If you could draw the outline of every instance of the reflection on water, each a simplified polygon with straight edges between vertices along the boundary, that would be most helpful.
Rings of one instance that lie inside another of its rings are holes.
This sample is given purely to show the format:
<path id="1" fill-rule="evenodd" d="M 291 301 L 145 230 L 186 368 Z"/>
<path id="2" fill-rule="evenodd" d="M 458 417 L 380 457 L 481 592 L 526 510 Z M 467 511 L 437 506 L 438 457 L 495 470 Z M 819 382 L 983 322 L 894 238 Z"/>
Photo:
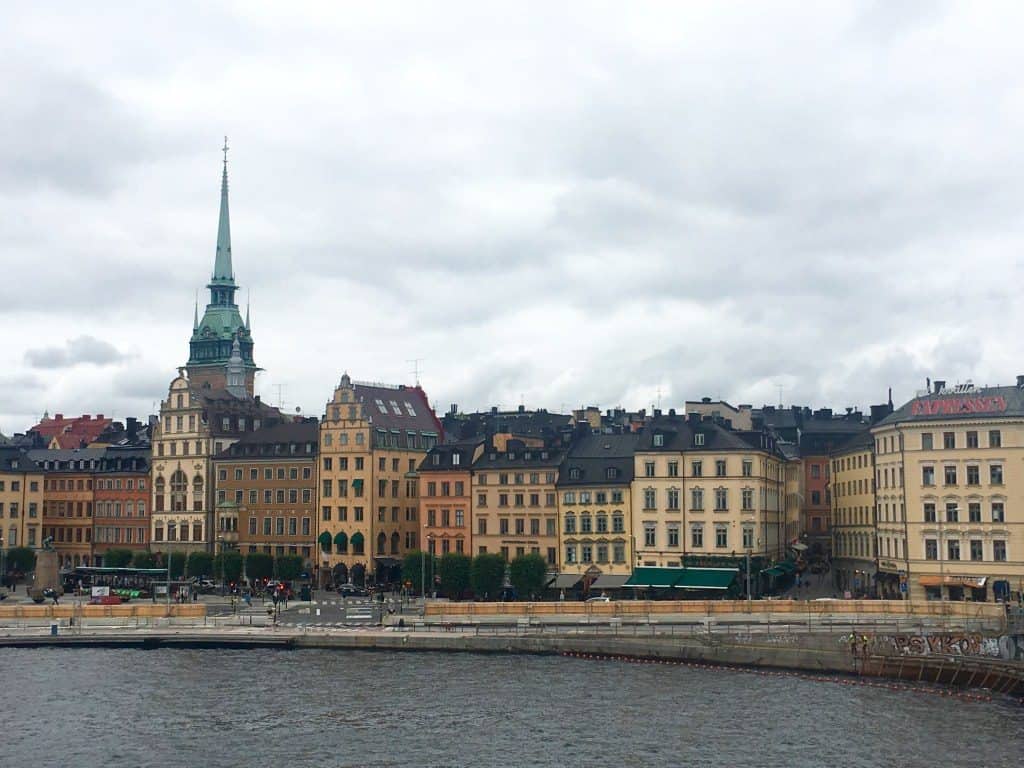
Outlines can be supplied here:
<path id="1" fill-rule="evenodd" d="M 916 693 L 824 684 L 791 677 L 763 677 L 745 673 L 545 657 L 339 651 L 212 650 L 6 649 L 0 652 L 8 708 L 0 754 L 2 766 L 262 766 L 577 766 L 784 766 L 897 767 L 1020 766 L 1024 738 L 1024 709 L 1001 702 L 969 703 Z"/>

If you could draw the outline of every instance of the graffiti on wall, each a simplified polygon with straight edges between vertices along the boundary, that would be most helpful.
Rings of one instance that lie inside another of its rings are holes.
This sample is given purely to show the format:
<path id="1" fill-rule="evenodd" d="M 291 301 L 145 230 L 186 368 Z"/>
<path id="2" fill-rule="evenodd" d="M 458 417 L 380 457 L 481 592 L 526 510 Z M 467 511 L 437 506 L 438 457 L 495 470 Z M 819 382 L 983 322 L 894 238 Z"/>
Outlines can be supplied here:
<path id="1" fill-rule="evenodd" d="M 928 635 L 851 635 L 844 638 L 849 644 L 854 656 L 883 655 L 921 656 L 937 655 L 997 658 L 1004 655 L 1001 650 L 1000 639 L 996 637 L 986 637 L 978 633 L 939 633 Z"/>

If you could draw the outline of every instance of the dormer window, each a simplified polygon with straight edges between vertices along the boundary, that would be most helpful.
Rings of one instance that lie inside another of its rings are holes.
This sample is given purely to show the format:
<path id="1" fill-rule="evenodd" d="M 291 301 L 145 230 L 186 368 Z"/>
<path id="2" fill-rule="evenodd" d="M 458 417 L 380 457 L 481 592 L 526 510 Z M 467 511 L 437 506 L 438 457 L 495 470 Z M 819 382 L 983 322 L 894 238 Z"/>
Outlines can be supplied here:
<path id="1" fill-rule="evenodd" d="M 549 454 L 546 450 L 541 453 L 541 458 L 542 460 L 546 460 L 549 458 Z"/>
<path id="2" fill-rule="evenodd" d="M 581 470 L 576 467 L 571 468 L 569 473 L 570 479 L 575 480 L 579 480 L 581 477 Z"/>
<path id="3" fill-rule="evenodd" d="M 452 466 L 460 466 L 460 454 L 457 452 L 453 452 L 452 457 Z"/>
<path id="4" fill-rule="evenodd" d="M 440 462 L 440 455 L 436 453 L 432 455 L 432 464 L 435 466 L 439 466 Z"/>
<path id="5" fill-rule="evenodd" d="M 694 446 L 704 446 L 704 433 L 696 433 L 694 436 Z"/>
<path id="6" fill-rule="evenodd" d="M 531 457 L 531 452 L 528 451 L 524 453 L 524 460 L 530 461 Z"/>
<path id="7" fill-rule="evenodd" d="M 380 413 L 385 414 L 385 416 L 388 412 L 386 407 L 382 399 L 375 399 L 375 403 Z"/>
<path id="8" fill-rule="evenodd" d="M 653 443 L 655 447 L 664 447 L 664 434 L 655 434 L 653 438 Z"/>
<path id="9" fill-rule="evenodd" d="M 609 467 L 606 471 L 606 478 L 610 480 L 617 479 L 618 475 L 618 469 L 614 467 Z"/>

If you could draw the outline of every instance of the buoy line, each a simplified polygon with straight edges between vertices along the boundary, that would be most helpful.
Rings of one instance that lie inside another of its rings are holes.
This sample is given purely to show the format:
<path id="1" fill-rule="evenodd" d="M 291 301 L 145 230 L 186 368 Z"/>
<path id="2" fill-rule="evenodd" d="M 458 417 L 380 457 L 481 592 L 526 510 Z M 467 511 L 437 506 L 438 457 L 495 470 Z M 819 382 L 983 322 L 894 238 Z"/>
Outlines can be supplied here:
<path id="1" fill-rule="evenodd" d="M 831 676 L 811 674 L 785 670 L 767 670 L 690 661 L 659 659 L 621 655 L 590 654 L 564 651 L 560 656 L 597 661 L 612 661 L 642 664 L 650 664 L 680 666 L 696 669 L 716 671 L 727 671 L 771 677 L 794 677 L 809 681 L 901 691 L 927 694 L 973 702 L 991 702 L 993 698 L 991 694 L 962 692 L 947 688 L 931 688 L 903 683 L 883 682 L 862 678 L 835 675 Z M 1024 697 L 1016 701 L 1024 706 Z"/>

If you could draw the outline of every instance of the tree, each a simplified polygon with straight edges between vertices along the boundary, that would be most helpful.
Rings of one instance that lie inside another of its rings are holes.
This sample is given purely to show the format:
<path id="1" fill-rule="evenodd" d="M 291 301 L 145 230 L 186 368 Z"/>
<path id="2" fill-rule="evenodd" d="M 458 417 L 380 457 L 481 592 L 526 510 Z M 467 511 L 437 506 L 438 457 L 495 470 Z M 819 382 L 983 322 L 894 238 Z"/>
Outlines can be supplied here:
<path id="1" fill-rule="evenodd" d="M 25 573 L 31 572 L 35 569 L 36 557 L 35 552 L 31 549 L 27 547 L 15 547 L 6 551 L 6 570 L 11 573 L 11 571 Z"/>
<path id="2" fill-rule="evenodd" d="M 441 588 L 449 598 L 455 600 L 459 599 L 468 588 L 470 584 L 471 558 L 465 554 L 449 552 L 441 557 L 438 566 L 438 572 L 440 576 Z"/>
<path id="3" fill-rule="evenodd" d="M 186 563 L 186 555 L 182 552 L 172 552 L 170 555 L 170 561 L 171 579 L 181 579 L 184 575 Z"/>
<path id="4" fill-rule="evenodd" d="M 418 550 L 407 553 L 403 560 L 402 575 L 403 582 L 411 582 L 413 590 L 418 593 L 422 593 L 421 574 L 429 581 L 432 566 L 436 567 L 436 562 L 432 563 L 433 558 L 428 553 Z"/>
<path id="5" fill-rule="evenodd" d="M 187 560 L 187 572 L 190 577 L 200 577 L 204 576 L 208 577 L 214 575 L 213 562 L 213 558 L 210 553 L 202 551 L 189 553 Z M 215 572 L 219 573 L 219 569 Z"/>
<path id="6" fill-rule="evenodd" d="M 243 563 L 243 556 L 236 550 L 232 549 L 228 549 L 212 558 L 211 565 L 211 574 L 214 578 L 220 580 L 222 573 L 225 582 L 238 582 L 241 578 Z"/>
<path id="7" fill-rule="evenodd" d="M 130 549 L 109 549 L 103 556 L 104 567 L 119 568 L 128 567 L 132 561 L 133 553 Z"/>
<path id="8" fill-rule="evenodd" d="M 302 557 L 298 555 L 281 555 L 276 558 L 276 568 L 277 578 L 283 581 L 291 581 L 297 578 L 303 570 L 304 561 Z"/>
<path id="9" fill-rule="evenodd" d="M 266 553 L 258 552 L 250 553 L 245 557 L 245 569 L 247 577 L 250 581 L 269 579 L 273 574 L 273 560 L 272 556 Z"/>
<path id="10" fill-rule="evenodd" d="M 500 555 L 492 553 L 482 553 L 473 558 L 470 570 L 470 580 L 472 588 L 477 598 L 486 599 L 494 599 L 499 595 L 504 581 L 505 567 L 505 561 Z"/>
<path id="11" fill-rule="evenodd" d="M 529 599 L 539 594 L 545 585 L 545 579 L 547 572 L 547 564 L 544 558 L 537 554 L 527 554 L 514 558 L 510 565 L 510 580 L 521 599 Z"/>
<path id="12" fill-rule="evenodd" d="M 133 554 L 132 564 L 135 568 L 146 569 L 157 568 L 157 560 L 155 555 L 150 552 L 140 551 Z"/>

